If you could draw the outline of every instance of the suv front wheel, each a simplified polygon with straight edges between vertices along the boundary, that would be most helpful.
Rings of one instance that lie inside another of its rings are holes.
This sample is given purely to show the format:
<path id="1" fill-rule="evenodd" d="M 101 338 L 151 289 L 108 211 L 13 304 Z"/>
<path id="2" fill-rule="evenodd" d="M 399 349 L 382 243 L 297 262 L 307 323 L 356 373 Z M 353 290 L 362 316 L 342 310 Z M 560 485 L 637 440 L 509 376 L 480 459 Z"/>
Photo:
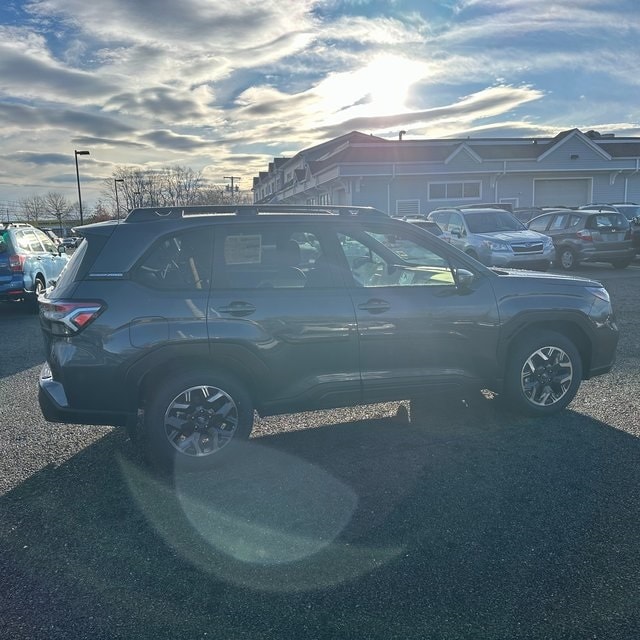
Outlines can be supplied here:
<path id="1" fill-rule="evenodd" d="M 566 407 L 576 395 L 582 378 L 582 363 L 580 355 L 574 344 L 562 334 L 550 331 L 539 331 L 522 340 L 511 352 L 506 369 L 505 394 L 509 403 L 514 410 L 531 415 L 549 415 Z"/>
<path id="2" fill-rule="evenodd" d="M 248 439 L 253 426 L 253 406 L 249 395 L 242 384 L 230 375 L 203 370 L 196 370 L 177 373 L 165 379 L 152 393 L 145 410 L 142 441 L 149 461 L 159 470 L 168 471 L 176 467 L 186 471 L 204 470 L 220 462 L 231 454 L 238 441 Z"/>

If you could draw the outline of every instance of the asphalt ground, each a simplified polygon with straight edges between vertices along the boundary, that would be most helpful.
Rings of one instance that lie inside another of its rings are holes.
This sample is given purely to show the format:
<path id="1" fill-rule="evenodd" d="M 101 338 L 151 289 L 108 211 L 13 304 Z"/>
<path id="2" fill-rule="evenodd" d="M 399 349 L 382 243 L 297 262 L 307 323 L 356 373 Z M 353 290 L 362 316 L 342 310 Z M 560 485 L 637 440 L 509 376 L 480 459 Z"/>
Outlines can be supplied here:
<path id="1" fill-rule="evenodd" d="M 43 356 L 37 318 L 12 305 L 0 305 L 0 638 L 5 639 L 343 639 L 577 639 L 632 640 L 640 638 L 640 405 L 639 393 L 640 264 L 620 272 L 599 264 L 576 273 L 600 279 L 610 291 L 621 330 L 617 364 L 611 373 L 583 383 L 576 400 L 560 415 L 547 419 L 516 418 L 497 409 L 492 402 L 442 404 L 425 423 L 402 425 L 392 419 L 397 403 L 259 420 L 241 463 L 206 474 L 181 475 L 162 482 L 149 473 L 122 430 L 45 423 L 37 406 L 37 379 Z"/>

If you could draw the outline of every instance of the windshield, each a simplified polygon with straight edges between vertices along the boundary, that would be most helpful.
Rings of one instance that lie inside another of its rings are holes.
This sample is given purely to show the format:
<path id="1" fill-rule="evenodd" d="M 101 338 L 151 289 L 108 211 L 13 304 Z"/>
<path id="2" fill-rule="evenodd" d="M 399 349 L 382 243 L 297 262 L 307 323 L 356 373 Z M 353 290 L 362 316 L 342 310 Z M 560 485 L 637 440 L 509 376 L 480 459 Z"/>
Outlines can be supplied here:
<path id="1" fill-rule="evenodd" d="M 527 229 L 517 218 L 507 212 L 489 211 L 481 212 L 466 212 L 464 216 L 471 233 L 487 233 L 496 232 L 519 231 Z"/>
<path id="2" fill-rule="evenodd" d="M 619 205 L 615 207 L 629 220 L 631 220 L 640 215 L 640 205 Z"/>

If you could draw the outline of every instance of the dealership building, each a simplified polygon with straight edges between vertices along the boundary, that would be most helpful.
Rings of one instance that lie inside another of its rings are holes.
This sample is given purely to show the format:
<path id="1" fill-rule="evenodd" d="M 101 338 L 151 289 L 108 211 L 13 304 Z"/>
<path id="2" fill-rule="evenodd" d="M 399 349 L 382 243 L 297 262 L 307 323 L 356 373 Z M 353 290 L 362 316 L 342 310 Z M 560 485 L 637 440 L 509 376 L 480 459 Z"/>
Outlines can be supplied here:
<path id="1" fill-rule="evenodd" d="M 277 157 L 253 181 L 254 202 L 259 203 L 370 205 L 394 215 L 425 214 L 438 207 L 485 203 L 506 203 L 515 207 L 577 206 L 594 202 L 598 203 L 640 201 L 640 138 L 620 137 L 612 134 L 572 129 L 550 138 L 476 138 L 419 140 L 403 139 L 403 131 L 395 141 L 353 132 L 301 151 L 291 158 Z"/>

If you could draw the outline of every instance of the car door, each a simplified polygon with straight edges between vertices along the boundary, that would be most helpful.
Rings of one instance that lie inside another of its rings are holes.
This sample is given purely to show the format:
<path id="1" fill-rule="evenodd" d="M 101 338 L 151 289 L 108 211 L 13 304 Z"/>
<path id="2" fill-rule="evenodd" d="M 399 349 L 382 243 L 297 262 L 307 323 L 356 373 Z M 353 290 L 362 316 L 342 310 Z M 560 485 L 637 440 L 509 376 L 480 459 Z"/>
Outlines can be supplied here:
<path id="1" fill-rule="evenodd" d="M 51 257 L 44 249 L 34 228 L 28 227 L 17 229 L 15 233 L 15 239 L 18 253 L 22 255 L 23 262 L 22 267 L 23 271 L 24 287 L 26 291 L 33 291 L 35 286 L 35 280 L 38 274 L 42 274 L 46 281 L 47 274 L 52 270 Z"/>
<path id="2" fill-rule="evenodd" d="M 325 254 L 331 232 L 321 224 L 303 221 L 283 223 L 272 220 L 260 224 L 252 220 L 250 224 L 232 224 L 216 229 L 213 284 L 207 317 L 212 355 L 234 349 L 266 384 L 255 390 L 258 404 L 262 413 L 326 407 L 357 403 L 361 397 L 360 376 L 358 362 L 358 339 L 354 309 L 346 288 L 327 263 Z"/>
<path id="3" fill-rule="evenodd" d="M 472 380 L 477 381 L 489 371 L 495 359 L 498 337 L 498 313 L 494 294 L 488 277 L 457 254 L 450 254 L 445 245 L 408 229 L 371 225 L 340 232 L 339 237 L 342 246 L 350 246 L 352 253 L 367 257 L 353 259 L 345 252 L 344 259 L 352 276 L 349 292 L 352 297 L 358 324 L 359 348 L 364 402 L 372 402 L 413 397 L 428 389 L 440 389 L 456 387 Z"/>
<path id="4" fill-rule="evenodd" d="M 68 258 L 65 252 L 60 254 L 55 244 L 47 234 L 37 228 L 33 230 L 43 249 L 43 253 L 42 262 L 45 267 L 46 287 L 54 280 L 57 279 L 61 272 L 68 262 Z"/>
<path id="5" fill-rule="evenodd" d="M 448 231 L 450 238 L 450 243 L 457 248 L 464 251 L 468 244 L 466 228 L 461 214 L 452 211 L 448 223 Z"/>

